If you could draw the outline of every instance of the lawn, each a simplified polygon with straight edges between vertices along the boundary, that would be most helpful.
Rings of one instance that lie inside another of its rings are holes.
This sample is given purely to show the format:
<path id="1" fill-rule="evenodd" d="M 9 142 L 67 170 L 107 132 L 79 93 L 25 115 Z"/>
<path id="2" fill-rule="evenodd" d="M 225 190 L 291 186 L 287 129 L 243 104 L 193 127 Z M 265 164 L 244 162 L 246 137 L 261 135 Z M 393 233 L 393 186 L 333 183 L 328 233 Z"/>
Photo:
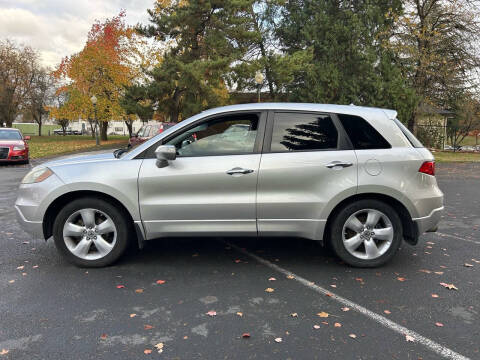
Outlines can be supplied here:
<path id="1" fill-rule="evenodd" d="M 118 147 L 118 148 L 126 146 L 129 137 L 123 136 L 109 136 L 107 141 L 102 141 L 100 146 L 96 148 L 95 141 L 91 136 L 74 135 L 70 136 L 60 136 L 32 136 L 29 142 L 30 156 L 32 159 L 80 151 L 85 151 L 99 149 L 106 149 Z"/>
<path id="2" fill-rule="evenodd" d="M 447 152 L 446 151 L 442 152 L 434 152 L 433 154 L 437 162 L 480 162 L 480 153 L 455 152 L 455 153 L 451 151 Z"/>
<path id="3" fill-rule="evenodd" d="M 13 124 L 13 127 L 18 129 L 25 135 L 38 135 L 38 125 L 30 123 L 20 123 L 16 124 Z M 49 130 L 50 131 L 52 136 L 55 129 L 61 128 L 60 125 L 43 125 L 42 128 L 42 134 L 44 135 L 48 135 Z"/>

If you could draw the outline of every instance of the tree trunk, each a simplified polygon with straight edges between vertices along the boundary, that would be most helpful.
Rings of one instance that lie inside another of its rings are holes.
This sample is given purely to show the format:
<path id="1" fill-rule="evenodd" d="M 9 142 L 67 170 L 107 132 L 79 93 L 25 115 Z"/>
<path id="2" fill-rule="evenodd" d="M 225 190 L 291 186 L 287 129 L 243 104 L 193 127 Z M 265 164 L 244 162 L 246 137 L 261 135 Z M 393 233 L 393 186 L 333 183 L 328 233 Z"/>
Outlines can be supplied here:
<path id="1" fill-rule="evenodd" d="M 132 137 L 133 127 L 133 122 L 130 120 L 125 120 L 125 123 L 127 127 L 129 135 L 129 137 Z"/>
<path id="2" fill-rule="evenodd" d="M 39 129 L 38 134 L 38 136 L 42 136 L 42 122 L 40 122 L 42 121 L 38 122 Z"/>
<path id="3" fill-rule="evenodd" d="M 100 129 L 100 137 L 102 141 L 106 141 L 108 140 L 107 135 L 108 122 L 106 121 L 99 121 Z"/>
<path id="4" fill-rule="evenodd" d="M 416 113 L 417 112 L 413 111 L 411 116 L 408 121 L 407 126 L 410 131 L 414 134 L 416 133 Z"/>
<path id="5" fill-rule="evenodd" d="M 88 118 L 89 126 L 90 124 L 92 138 L 95 139 L 95 122 L 93 120 L 89 119 Z"/>

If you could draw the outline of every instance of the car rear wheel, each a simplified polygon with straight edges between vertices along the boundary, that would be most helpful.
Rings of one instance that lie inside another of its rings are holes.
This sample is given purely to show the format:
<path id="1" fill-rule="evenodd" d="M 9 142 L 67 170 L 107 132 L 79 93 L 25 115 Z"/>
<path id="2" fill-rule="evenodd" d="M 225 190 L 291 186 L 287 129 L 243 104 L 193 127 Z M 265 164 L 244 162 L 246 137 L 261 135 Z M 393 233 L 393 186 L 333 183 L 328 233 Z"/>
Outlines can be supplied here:
<path id="1" fill-rule="evenodd" d="M 357 267 L 374 267 L 382 265 L 389 261 L 395 254 L 399 247 L 402 239 L 402 227 L 400 218 L 394 209 L 386 203 L 376 200 L 361 200 L 344 206 L 336 215 L 331 226 L 330 237 L 330 241 L 333 249 L 337 256 L 348 264 Z"/>
<path id="2" fill-rule="evenodd" d="M 127 249 L 129 228 L 126 215 L 108 202 L 101 199 L 89 198 L 73 200 L 61 209 L 55 220 L 53 228 L 53 234 L 56 247 L 68 260 L 78 266 L 85 267 L 100 267 L 109 265 L 116 261 Z"/>

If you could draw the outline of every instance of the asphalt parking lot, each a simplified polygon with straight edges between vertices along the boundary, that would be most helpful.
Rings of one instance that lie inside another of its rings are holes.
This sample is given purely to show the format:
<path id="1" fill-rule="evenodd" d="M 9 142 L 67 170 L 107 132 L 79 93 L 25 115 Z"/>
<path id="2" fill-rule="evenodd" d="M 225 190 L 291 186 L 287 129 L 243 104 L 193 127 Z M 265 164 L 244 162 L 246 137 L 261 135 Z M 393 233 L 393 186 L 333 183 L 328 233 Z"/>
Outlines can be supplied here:
<path id="1" fill-rule="evenodd" d="M 129 254 L 114 266 L 101 269 L 79 269 L 64 261 L 56 251 L 52 241 L 35 240 L 19 229 L 15 219 L 13 206 L 18 185 L 30 166 L 0 166 L 0 330 L 0 359 L 299 359 L 480 359 L 480 163 L 437 164 L 437 179 L 446 196 L 446 211 L 438 233 L 425 235 L 416 247 L 404 245 L 391 263 L 379 269 L 354 269 L 339 263 L 330 252 L 314 242 L 292 239 L 180 239 L 150 242 L 142 251 Z M 448 289 L 440 284 L 455 285 L 457 290 Z"/>

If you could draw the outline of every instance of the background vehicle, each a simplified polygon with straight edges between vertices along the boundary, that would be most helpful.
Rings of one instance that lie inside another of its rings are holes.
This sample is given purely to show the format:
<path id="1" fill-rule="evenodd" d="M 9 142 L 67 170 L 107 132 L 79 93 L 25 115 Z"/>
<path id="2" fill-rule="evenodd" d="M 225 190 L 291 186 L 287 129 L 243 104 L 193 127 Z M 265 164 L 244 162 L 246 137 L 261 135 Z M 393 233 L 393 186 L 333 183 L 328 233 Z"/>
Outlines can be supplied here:
<path id="1" fill-rule="evenodd" d="M 29 150 L 27 141 L 30 140 L 30 136 L 23 136 L 21 132 L 17 129 L 11 128 L 0 128 L 0 162 L 6 162 L 29 163 Z"/>
<path id="2" fill-rule="evenodd" d="M 135 135 L 132 136 L 129 140 L 129 145 L 134 146 L 142 143 L 158 134 L 159 134 L 171 127 L 175 125 L 175 123 L 162 122 L 164 123 L 147 124 L 142 126 Z"/>
<path id="3" fill-rule="evenodd" d="M 372 267 L 384 264 L 394 256 L 402 240 L 414 245 L 422 233 L 436 230 L 443 208 L 443 195 L 437 185 L 433 157 L 396 117 L 396 111 L 363 107 L 310 104 L 259 103 L 224 107 L 205 111 L 176 125 L 158 136 L 115 156 L 111 153 L 53 161 L 33 169 L 22 181 L 15 207 L 21 224 L 29 232 L 47 239 L 52 236 L 59 251 L 75 264 L 83 266 L 101 266 L 110 264 L 120 257 L 136 233 L 140 247 L 144 241 L 161 237 L 194 236 L 287 236 L 317 240 L 329 245 L 344 262 L 353 266 Z"/>
<path id="4" fill-rule="evenodd" d="M 61 129 L 56 129 L 53 131 L 54 135 L 82 135 L 82 132 L 77 130 L 72 130 L 71 128 L 67 128 L 65 131 L 65 132 Z"/>

